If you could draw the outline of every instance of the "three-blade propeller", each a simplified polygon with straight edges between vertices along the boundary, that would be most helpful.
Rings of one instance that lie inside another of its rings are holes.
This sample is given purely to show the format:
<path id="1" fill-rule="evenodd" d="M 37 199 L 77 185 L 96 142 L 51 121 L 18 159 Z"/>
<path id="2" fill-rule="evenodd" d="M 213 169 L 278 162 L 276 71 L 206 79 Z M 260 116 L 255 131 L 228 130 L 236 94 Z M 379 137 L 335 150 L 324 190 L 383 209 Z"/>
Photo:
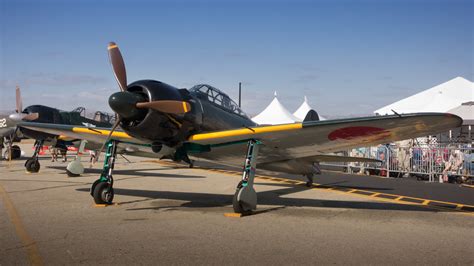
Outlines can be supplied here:
<path id="1" fill-rule="evenodd" d="M 146 108 L 153 109 L 164 113 L 175 114 L 183 114 L 190 111 L 191 107 L 189 103 L 185 101 L 169 100 L 150 100 L 152 101 L 141 102 L 137 102 L 134 107 L 139 109 Z M 122 55 L 116 43 L 110 42 L 108 46 L 109 58 L 114 74 L 122 93 L 127 92 L 127 81 L 125 65 Z"/>
<path id="2" fill-rule="evenodd" d="M 112 67 L 114 75 L 119 86 L 121 92 L 114 93 L 109 100 L 111 107 L 117 114 L 117 119 L 96 157 L 96 161 L 103 150 L 106 144 L 110 139 L 113 133 L 120 123 L 122 118 L 128 118 L 132 117 L 137 113 L 136 109 L 152 109 L 163 113 L 174 114 L 185 114 L 191 110 L 191 106 L 187 101 L 167 100 L 156 100 L 150 99 L 150 101 L 145 101 L 139 97 L 127 91 L 127 80 L 125 64 L 121 53 L 116 43 L 111 41 L 108 45 L 108 51 L 110 63 Z"/>

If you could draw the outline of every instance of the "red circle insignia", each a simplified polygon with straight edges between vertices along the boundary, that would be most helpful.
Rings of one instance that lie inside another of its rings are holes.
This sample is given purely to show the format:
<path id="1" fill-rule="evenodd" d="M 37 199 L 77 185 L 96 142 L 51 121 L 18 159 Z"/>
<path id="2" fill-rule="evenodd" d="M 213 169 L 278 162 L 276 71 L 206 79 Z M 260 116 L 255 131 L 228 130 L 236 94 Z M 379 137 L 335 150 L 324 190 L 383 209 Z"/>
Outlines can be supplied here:
<path id="1" fill-rule="evenodd" d="M 332 141 L 339 139 L 342 139 L 347 140 L 359 137 L 362 137 L 378 135 L 382 133 L 388 132 L 384 129 L 375 127 L 361 126 L 356 126 L 354 127 L 348 127 L 342 128 L 335 130 L 328 135 L 328 139 Z"/>

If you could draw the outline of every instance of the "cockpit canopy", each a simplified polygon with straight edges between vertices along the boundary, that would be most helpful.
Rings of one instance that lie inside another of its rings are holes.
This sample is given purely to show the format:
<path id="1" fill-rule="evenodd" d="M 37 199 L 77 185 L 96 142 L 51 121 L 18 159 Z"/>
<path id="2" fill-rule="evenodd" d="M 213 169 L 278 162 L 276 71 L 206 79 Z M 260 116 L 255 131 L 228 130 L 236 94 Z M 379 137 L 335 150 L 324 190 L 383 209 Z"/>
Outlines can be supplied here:
<path id="1" fill-rule="evenodd" d="M 243 117 L 248 117 L 232 99 L 229 96 L 218 89 L 209 85 L 205 84 L 200 84 L 192 87 L 189 91 L 196 93 L 199 97 L 203 97 L 212 103 L 223 108 Z"/>

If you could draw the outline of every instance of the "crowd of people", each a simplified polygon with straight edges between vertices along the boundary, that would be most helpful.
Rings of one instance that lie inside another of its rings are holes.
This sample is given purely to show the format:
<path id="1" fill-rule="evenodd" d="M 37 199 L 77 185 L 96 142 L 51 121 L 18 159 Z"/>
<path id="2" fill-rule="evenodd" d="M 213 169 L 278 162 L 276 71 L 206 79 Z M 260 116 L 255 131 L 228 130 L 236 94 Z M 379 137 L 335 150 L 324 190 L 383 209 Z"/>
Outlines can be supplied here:
<path id="1" fill-rule="evenodd" d="M 447 146 L 435 145 L 414 145 L 413 142 L 404 142 L 400 143 L 382 145 L 375 147 L 354 149 L 348 152 L 352 156 L 380 159 L 380 163 L 349 164 L 349 166 L 355 168 L 362 173 L 398 177 L 415 176 L 419 179 L 429 179 L 430 181 L 449 182 L 465 182 L 474 180 L 474 148 L 463 145 L 451 145 Z"/>

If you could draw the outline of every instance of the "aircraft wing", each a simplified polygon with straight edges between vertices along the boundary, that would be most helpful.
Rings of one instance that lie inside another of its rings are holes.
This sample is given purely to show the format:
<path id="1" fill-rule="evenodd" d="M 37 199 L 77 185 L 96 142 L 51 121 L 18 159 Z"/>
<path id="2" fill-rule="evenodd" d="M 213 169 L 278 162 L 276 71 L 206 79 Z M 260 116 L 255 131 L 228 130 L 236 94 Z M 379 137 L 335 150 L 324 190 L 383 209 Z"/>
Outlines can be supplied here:
<path id="1" fill-rule="evenodd" d="M 186 144 L 195 147 L 188 152 L 192 156 L 231 165 L 241 165 L 246 151 L 247 141 L 251 139 L 259 140 L 262 144 L 260 149 L 258 163 L 263 164 L 298 159 L 302 162 L 318 158 L 322 161 L 331 161 L 337 158 L 328 158 L 320 156 L 328 153 L 360 147 L 364 147 L 423 136 L 431 135 L 461 126 L 463 120 L 455 115 L 443 113 L 417 113 L 419 114 L 394 115 L 306 122 L 271 126 L 262 126 L 196 134 L 189 137 Z M 99 128 L 90 128 L 77 126 L 26 122 L 21 122 L 19 126 L 56 135 L 62 135 L 73 138 L 86 140 L 98 143 L 103 143 L 111 129 Z M 146 143 L 130 136 L 124 132 L 117 131 L 113 133 L 112 138 L 124 142 L 141 145 Z M 341 158 L 337 161 L 352 161 L 348 158 Z"/>
<path id="2" fill-rule="evenodd" d="M 46 123 L 24 122 L 20 122 L 18 126 L 33 130 L 47 133 L 55 135 L 64 136 L 75 139 L 85 140 L 96 143 L 101 144 L 105 142 L 108 135 L 110 131 L 110 128 L 87 127 L 81 126 L 67 125 Z M 111 138 L 123 142 L 132 142 L 138 144 L 143 144 L 145 143 L 130 136 L 126 133 L 122 131 L 117 130 L 113 132 Z"/>
<path id="3" fill-rule="evenodd" d="M 223 160 L 230 164 L 236 159 L 241 163 L 246 147 L 246 141 L 250 139 L 258 140 L 263 144 L 260 149 L 258 163 L 266 163 L 310 157 L 317 155 L 360 147 L 365 147 L 407 139 L 431 135 L 461 126 L 463 120 L 455 115 L 444 113 L 418 113 L 412 114 L 367 117 L 319 121 L 311 121 L 299 123 L 269 126 L 264 126 L 198 134 L 189 137 L 188 142 L 203 145 L 209 145 L 211 152 L 199 154 L 199 156 L 211 160 Z"/>

